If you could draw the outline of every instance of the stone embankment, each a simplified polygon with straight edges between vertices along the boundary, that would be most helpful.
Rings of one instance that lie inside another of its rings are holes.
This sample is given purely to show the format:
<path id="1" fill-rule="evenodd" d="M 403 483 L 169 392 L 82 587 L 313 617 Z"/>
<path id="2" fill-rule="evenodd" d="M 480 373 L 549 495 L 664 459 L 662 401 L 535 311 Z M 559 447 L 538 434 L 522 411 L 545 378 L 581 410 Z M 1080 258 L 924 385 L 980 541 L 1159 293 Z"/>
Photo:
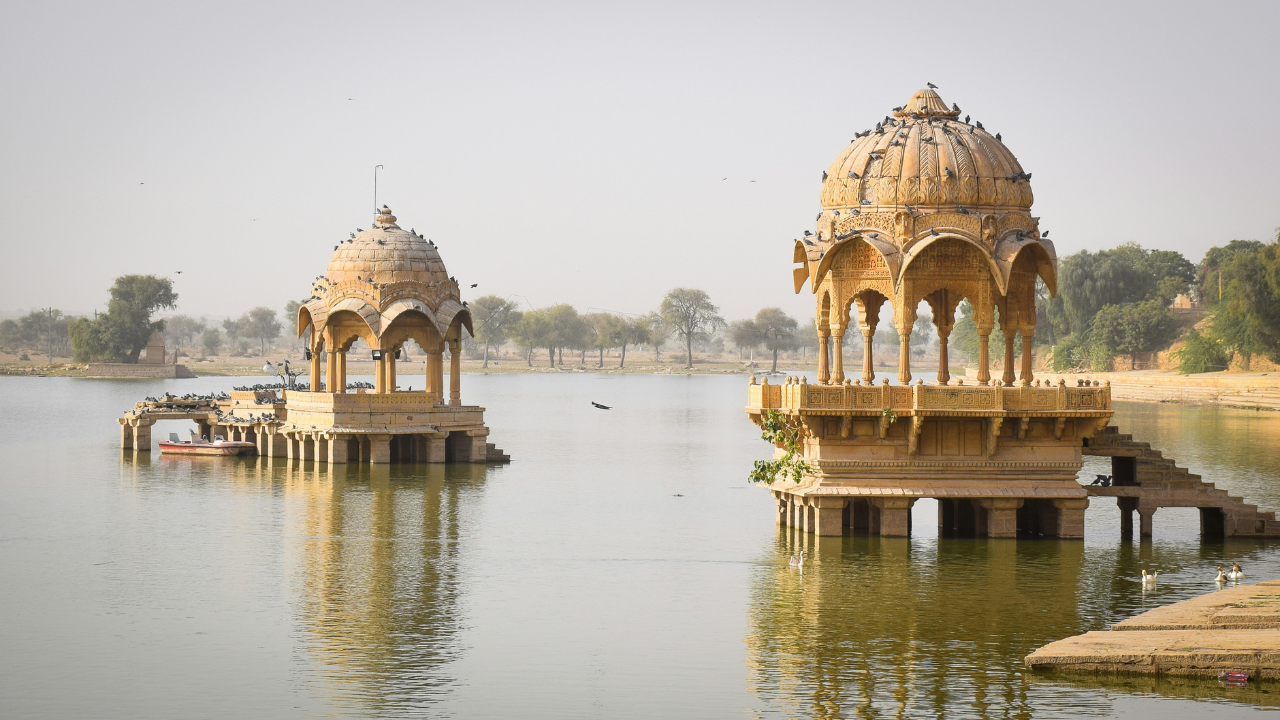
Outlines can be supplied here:
<path id="1" fill-rule="evenodd" d="M 1031 669 L 1077 672 L 1187 676 L 1214 676 L 1223 670 L 1246 671 L 1252 679 L 1275 679 L 1280 677 L 1280 579 L 1229 588 L 1149 611 L 1115 624 L 1110 630 L 1090 632 L 1051 643 L 1034 651 L 1024 659 Z"/>
<path id="2" fill-rule="evenodd" d="M 1273 410 L 1280 410 L 1280 373 L 1209 373 L 1191 376 L 1169 373 L 1138 371 L 1132 372 L 1073 374 L 1044 373 L 1037 376 L 1056 384 L 1059 378 L 1065 379 L 1068 386 L 1073 386 L 1078 378 L 1111 382 L 1113 401 L 1128 401 L 1221 406 Z"/>

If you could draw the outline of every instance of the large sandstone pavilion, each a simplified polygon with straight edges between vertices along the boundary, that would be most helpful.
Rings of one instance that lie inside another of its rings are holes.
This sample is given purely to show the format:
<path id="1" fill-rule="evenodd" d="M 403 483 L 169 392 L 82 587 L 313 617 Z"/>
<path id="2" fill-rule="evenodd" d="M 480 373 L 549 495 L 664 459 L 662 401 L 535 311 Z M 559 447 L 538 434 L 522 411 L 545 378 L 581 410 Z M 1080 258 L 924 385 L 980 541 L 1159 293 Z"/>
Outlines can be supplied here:
<path id="1" fill-rule="evenodd" d="M 964 120 L 932 90 L 922 90 L 872 129 L 857 136 L 824 173 L 817 228 L 794 244 L 794 289 L 799 293 L 807 281 L 816 298 L 815 325 L 821 348 L 816 385 L 799 376 L 777 384 L 751 382 L 748 413 L 759 424 L 764 410 L 777 410 L 800 432 L 809 473 L 798 484 L 780 479 L 771 486 L 780 522 L 822 535 L 840 535 L 848 529 L 901 537 L 910 534 L 910 508 L 918 498 L 938 498 L 940 531 L 1012 538 L 1019 532 L 1070 538 L 1082 538 L 1087 492 L 1077 481 L 1084 441 L 1110 422 L 1110 387 L 1043 385 L 1032 377 L 1031 341 L 1036 321 L 1034 298 L 1037 278 L 1056 294 L 1057 259 L 1052 242 L 1040 236 L 1028 175 L 998 136 Z M 960 301 L 971 302 L 981 347 L 976 382 L 949 378 L 947 344 Z M 913 379 L 908 341 L 920 301 L 928 303 L 940 341 L 940 363 L 933 383 Z M 900 340 L 899 385 L 875 384 L 871 345 L 879 322 L 892 322 Z M 864 349 L 861 373 L 847 378 L 842 356 L 843 337 L 850 330 L 861 334 Z M 989 336 L 998 321 L 1005 337 L 1002 378 L 991 380 Z M 1021 359 L 1015 358 L 1016 335 L 1024 339 Z M 893 307 L 892 317 L 880 316 L 887 303 Z"/>

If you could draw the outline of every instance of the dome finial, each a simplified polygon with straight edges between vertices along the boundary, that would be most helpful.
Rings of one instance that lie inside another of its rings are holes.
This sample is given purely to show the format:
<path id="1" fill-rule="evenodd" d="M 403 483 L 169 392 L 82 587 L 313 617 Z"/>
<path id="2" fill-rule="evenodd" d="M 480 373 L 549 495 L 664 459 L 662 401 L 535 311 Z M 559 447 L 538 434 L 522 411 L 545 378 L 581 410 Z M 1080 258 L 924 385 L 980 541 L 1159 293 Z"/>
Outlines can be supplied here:
<path id="1" fill-rule="evenodd" d="M 375 220 L 376 224 L 389 226 L 394 225 L 397 219 L 386 205 L 383 205 L 379 210 Z"/>
<path id="2" fill-rule="evenodd" d="M 931 87 L 917 91 L 906 105 L 892 113 L 898 117 L 908 117 L 913 116 L 951 118 L 958 117 L 960 113 L 958 109 L 948 109 L 946 104 L 934 89 Z"/>

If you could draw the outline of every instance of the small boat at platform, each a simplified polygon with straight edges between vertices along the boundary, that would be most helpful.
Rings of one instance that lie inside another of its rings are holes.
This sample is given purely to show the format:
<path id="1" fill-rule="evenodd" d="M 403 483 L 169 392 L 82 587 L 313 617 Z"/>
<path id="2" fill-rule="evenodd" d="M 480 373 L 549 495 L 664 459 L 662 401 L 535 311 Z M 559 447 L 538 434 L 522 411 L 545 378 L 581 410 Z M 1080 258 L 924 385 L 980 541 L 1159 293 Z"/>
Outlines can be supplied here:
<path id="1" fill-rule="evenodd" d="M 176 433 L 171 433 L 168 441 L 159 442 L 160 451 L 166 454 L 232 456 L 257 452 L 255 443 L 236 441 L 228 441 L 217 438 L 212 442 L 200 438 L 193 432 L 189 441 L 180 441 Z"/>

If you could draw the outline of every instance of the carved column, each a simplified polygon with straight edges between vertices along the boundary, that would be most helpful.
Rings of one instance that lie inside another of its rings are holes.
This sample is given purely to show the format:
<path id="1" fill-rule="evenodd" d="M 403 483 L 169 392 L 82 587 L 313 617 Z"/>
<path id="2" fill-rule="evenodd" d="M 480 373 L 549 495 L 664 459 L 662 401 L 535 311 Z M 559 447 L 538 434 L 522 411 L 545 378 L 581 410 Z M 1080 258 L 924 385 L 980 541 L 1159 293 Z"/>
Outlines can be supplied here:
<path id="1" fill-rule="evenodd" d="M 443 368 L 442 359 L 443 343 L 427 350 L 427 392 L 435 397 L 434 402 L 438 403 L 443 400 Z"/>
<path id="2" fill-rule="evenodd" d="M 945 385 L 949 383 L 949 362 L 948 349 L 949 335 L 954 326 L 949 325 L 936 325 L 936 329 L 939 337 L 939 367 L 937 377 L 938 384 Z"/>
<path id="3" fill-rule="evenodd" d="M 874 338 L 874 327 L 871 328 L 861 328 L 864 349 L 863 356 L 863 365 L 861 379 L 868 383 L 874 382 L 874 368 L 873 346 Z"/>
<path id="4" fill-rule="evenodd" d="M 386 392 L 385 375 L 385 350 L 379 359 L 374 361 L 374 375 L 375 379 L 374 384 L 374 393 L 381 393 Z"/>
<path id="5" fill-rule="evenodd" d="M 347 350 L 336 350 L 334 354 L 336 355 L 336 365 L 337 369 L 335 385 L 330 392 L 345 393 L 346 389 L 346 368 Z"/>
<path id="6" fill-rule="evenodd" d="M 386 387 L 385 392 L 391 393 L 396 391 L 395 354 L 394 350 L 387 350 L 384 357 L 385 367 L 385 381 Z"/>
<path id="7" fill-rule="evenodd" d="M 829 331 L 826 333 L 818 332 L 819 348 L 818 381 L 823 384 L 828 384 L 830 380 L 829 357 Z"/>
<path id="8" fill-rule="evenodd" d="M 321 386 L 321 366 L 320 347 L 313 348 L 310 363 L 310 390 L 313 392 L 318 392 Z"/>
<path id="9" fill-rule="evenodd" d="M 336 392 L 335 388 L 339 387 L 338 380 L 338 357 L 339 353 L 331 350 L 327 352 L 326 361 L 326 366 L 325 387 L 328 392 Z"/>
<path id="10" fill-rule="evenodd" d="M 843 382 L 845 378 L 843 367 L 843 350 L 842 346 L 845 327 L 833 325 L 831 328 L 832 332 L 833 354 L 834 369 L 831 379 L 835 384 L 839 384 Z"/>
<path id="11" fill-rule="evenodd" d="M 1002 384 L 1007 387 L 1012 386 L 1015 379 L 1015 373 L 1014 369 L 1015 357 L 1014 349 L 1015 335 L 1013 332 L 1006 332 L 1004 337 L 1005 339 L 1004 368 L 1002 378 Z"/>
<path id="12" fill-rule="evenodd" d="M 450 373 L 450 395 L 449 404 L 455 406 L 461 405 L 460 396 L 460 378 L 461 342 L 456 339 L 449 342 L 449 347 L 451 356 Z"/>
<path id="13" fill-rule="evenodd" d="M 1024 386 L 1029 386 L 1034 379 L 1033 374 L 1033 360 L 1032 351 L 1034 327 L 1030 328 L 1022 328 L 1020 332 L 1022 339 L 1022 348 L 1023 346 L 1020 380 L 1020 384 Z"/>
<path id="14" fill-rule="evenodd" d="M 979 364 L 977 380 L 980 385 L 988 385 L 990 381 L 989 360 L 989 338 L 991 330 L 990 328 L 983 329 L 979 327 Z"/>
<path id="15" fill-rule="evenodd" d="M 912 378 L 910 368 L 910 346 L 911 330 L 909 326 L 905 333 L 900 332 L 900 355 L 898 379 L 902 385 L 907 385 Z"/>

